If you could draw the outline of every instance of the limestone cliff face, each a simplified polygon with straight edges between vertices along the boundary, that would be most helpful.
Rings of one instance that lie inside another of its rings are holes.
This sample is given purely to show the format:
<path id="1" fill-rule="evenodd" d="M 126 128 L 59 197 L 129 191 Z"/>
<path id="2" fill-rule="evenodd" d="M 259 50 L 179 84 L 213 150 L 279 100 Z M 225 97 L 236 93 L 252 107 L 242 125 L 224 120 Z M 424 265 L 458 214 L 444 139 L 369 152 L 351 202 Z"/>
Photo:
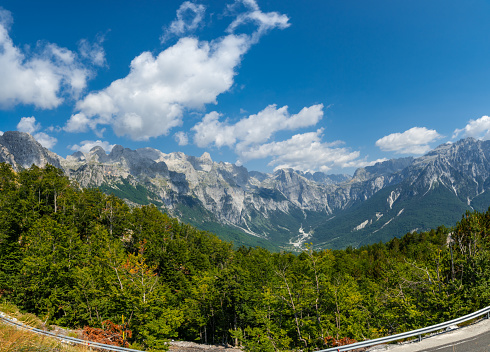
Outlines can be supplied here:
<path id="1" fill-rule="evenodd" d="M 490 177 L 490 141 L 478 141 L 472 138 L 467 138 L 451 144 L 443 144 L 427 154 L 419 158 L 415 159 L 414 163 L 404 173 L 406 178 L 412 187 L 414 192 L 424 192 L 433 187 L 436 183 L 446 188 L 459 198 L 470 205 L 472 199 L 484 193 L 488 188 L 488 181 Z"/>
<path id="2" fill-rule="evenodd" d="M 358 202 L 355 213 L 336 213 L 337 217 L 330 222 L 318 225 L 315 230 L 322 244 L 329 247 L 355 246 L 381 241 L 385 241 L 412 231 L 425 231 L 443 225 L 449 227 L 454 225 L 467 210 L 486 211 L 490 204 L 490 141 L 479 141 L 470 138 L 441 145 L 425 155 L 411 160 L 400 160 L 399 168 L 393 169 L 394 163 L 388 166 L 395 172 L 390 172 L 381 164 L 369 168 L 357 170 L 351 182 L 351 201 L 362 196 L 366 199 Z M 337 235 L 342 233 L 342 239 Z M 359 182 L 360 178 L 366 181 Z"/>
<path id="3" fill-rule="evenodd" d="M 188 156 L 179 152 L 166 154 L 153 148 L 144 148 L 133 150 L 116 145 L 108 155 L 99 147 L 95 147 L 88 153 L 79 152 L 60 160 L 65 173 L 83 187 L 99 187 L 105 184 L 115 187 L 125 180 L 133 185 L 142 184 L 151 191 L 165 207 L 168 212 L 178 215 L 176 208 L 190 199 L 195 199 L 199 205 L 214 215 L 219 222 L 236 226 L 258 236 L 267 236 L 267 232 L 252 224 L 270 222 L 273 215 L 279 213 L 288 215 L 291 210 L 308 211 L 330 214 L 336 209 L 348 205 L 350 187 L 340 189 L 336 184 L 336 178 L 343 181 L 351 178 L 345 175 L 335 176 L 305 174 L 292 170 L 279 170 L 273 174 L 251 173 L 244 167 L 222 162 L 218 163 L 213 161 L 207 152 L 200 157 Z M 336 189 L 343 194 L 340 198 L 332 197 Z M 274 229 L 278 224 L 267 224 Z"/>
<path id="4" fill-rule="evenodd" d="M 14 131 L 7 131 L 0 138 L 0 162 L 5 162 L 11 164 L 16 171 L 22 168 L 28 168 L 35 164 L 40 167 L 44 167 L 48 164 L 61 168 L 60 162 L 61 158 L 40 145 L 30 134 Z"/>
<path id="5" fill-rule="evenodd" d="M 274 237 L 274 233 L 286 243 L 287 237 L 301 229 L 303 236 L 310 225 L 336 217 L 355 205 L 362 210 L 362 205 L 389 186 L 391 190 L 386 199 L 386 212 L 372 210 L 371 219 L 355 219 L 351 229 L 365 232 L 386 220 L 397 222 L 395 218 L 389 220 L 387 213 L 392 210 L 402 213 L 404 208 L 400 204 L 421 196 L 437 186 L 445 187 L 461 201 L 471 206 L 473 199 L 480 199 L 490 186 L 490 143 L 468 139 L 452 144 L 443 144 L 423 157 L 395 159 L 357 170 L 353 177 L 342 175 L 311 174 L 289 169 L 278 170 L 271 174 L 249 171 L 244 167 L 222 162 L 214 162 L 207 152 L 199 157 L 189 156 L 179 152 L 167 154 L 152 148 L 130 149 L 116 145 L 108 155 L 101 147 L 96 147 L 87 153 L 77 152 L 65 159 L 44 148 L 29 134 L 18 132 L 5 132 L 0 138 L 0 162 L 8 162 L 17 170 L 35 165 L 43 167 L 48 163 L 63 169 L 66 175 L 83 187 L 107 187 L 117 189 L 123 185 L 142 186 L 150 192 L 152 200 L 161 203 L 165 210 L 188 221 L 181 209 L 182 204 L 205 209 L 220 223 L 234 226 L 249 234 L 264 237 Z"/>

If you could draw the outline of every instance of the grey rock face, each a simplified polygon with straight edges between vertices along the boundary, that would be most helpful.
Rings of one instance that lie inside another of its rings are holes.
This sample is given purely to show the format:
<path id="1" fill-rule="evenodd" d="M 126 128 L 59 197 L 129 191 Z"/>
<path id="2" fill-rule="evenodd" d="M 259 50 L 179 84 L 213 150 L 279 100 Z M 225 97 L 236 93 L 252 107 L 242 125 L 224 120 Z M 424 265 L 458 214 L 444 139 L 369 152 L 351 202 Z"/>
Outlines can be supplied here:
<path id="1" fill-rule="evenodd" d="M 45 167 L 48 163 L 61 169 L 60 157 L 43 147 L 29 134 L 23 132 L 11 131 L 6 131 L 0 138 L 0 162 L 6 162 L 10 164 L 14 167 L 14 170 L 19 170 L 19 168 L 28 168 L 34 165 L 41 167 Z"/>
<path id="2" fill-rule="evenodd" d="M 487 189 L 486 183 L 490 176 L 490 141 L 478 141 L 472 138 L 468 138 L 452 144 L 443 144 L 427 154 L 419 158 L 415 159 L 414 163 L 403 171 L 406 179 L 412 187 L 414 192 L 424 192 L 433 187 L 436 183 L 448 189 L 459 198 L 470 205 L 472 199 L 486 191 Z"/>
<path id="3" fill-rule="evenodd" d="M 188 156 L 180 152 L 167 154 L 152 148 L 144 148 L 133 150 L 116 145 L 108 155 L 101 147 L 96 147 L 87 153 L 77 152 L 64 159 L 44 148 L 29 134 L 18 132 L 6 132 L 0 138 L 0 162 L 7 162 L 17 168 L 27 168 L 34 164 L 43 168 L 47 163 L 62 168 L 69 177 L 79 183 L 81 187 L 98 187 L 104 185 L 117 188 L 124 182 L 134 186 L 142 185 L 151 192 L 153 199 L 162 203 L 167 211 L 174 215 L 179 215 L 179 206 L 190 200 L 212 214 L 221 223 L 235 226 L 250 234 L 263 237 L 272 237 L 272 233 L 290 233 L 291 238 L 298 235 L 298 229 L 305 230 L 313 213 L 317 220 L 322 217 L 326 220 L 357 204 L 362 204 L 387 187 L 394 187 L 386 201 L 390 209 L 395 209 L 397 204 L 425 193 L 437 186 L 445 187 L 463 202 L 470 205 L 473 199 L 483 194 L 489 186 L 490 168 L 490 141 L 462 140 L 456 143 L 442 145 L 422 157 L 394 159 L 356 170 L 353 177 L 346 175 L 327 175 L 319 172 L 312 174 L 289 169 L 278 170 L 271 174 L 249 171 L 244 167 L 222 162 L 214 162 L 207 152 L 200 157 Z M 374 226 L 384 215 L 377 211 L 370 220 L 361 219 L 352 227 L 358 231 Z"/>

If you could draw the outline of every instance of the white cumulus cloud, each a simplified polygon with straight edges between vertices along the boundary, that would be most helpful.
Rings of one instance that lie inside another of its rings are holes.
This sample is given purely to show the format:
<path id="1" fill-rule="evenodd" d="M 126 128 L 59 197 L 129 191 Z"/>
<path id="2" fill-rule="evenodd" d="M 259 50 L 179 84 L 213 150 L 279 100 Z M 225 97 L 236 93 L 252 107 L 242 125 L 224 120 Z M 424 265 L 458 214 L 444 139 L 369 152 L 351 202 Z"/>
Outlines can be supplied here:
<path id="1" fill-rule="evenodd" d="M 317 131 L 294 135 L 288 140 L 277 142 L 273 142 L 255 146 L 239 151 L 240 163 L 254 159 L 273 158 L 268 166 L 273 166 L 277 169 L 286 168 L 291 168 L 306 171 L 318 171 L 327 172 L 333 168 L 340 168 L 358 166 L 355 162 L 361 154 L 357 151 L 350 151 L 349 149 L 336 147 L 340 142 L 326 143 L 322 141 L 323 129 L 318 129 Z"/>
<path id="2" fill-rule="evenodd" d="M 465 137 L 472 137 L 477 139 L 488 140 L 490 139 L 490 116 L 483 116 L 476 120 L 470 120 L 464 128 L 455 130 L 452 137 L 454 139 L 460 136 Z"/>
<path id="3" fill-rule="evenodd" d="M 175 139 L 180 146 L 183 146 L 188 145 L 189 141 L 187 133 L 183 132 L 184 131 L 180 131 L 176 133 L 175 132 L 174 137 Z"/>
<path id="4" fill-rule="evenodd" d="M 88 61 L 92 64 L 99 67 L 107 65 L 105 54 L 105 49 L 101 46 L 104 40 L 104 36 L 99 36 L 96 41 L 92 43 L 85 39 L 80 40 L 79 44 L 79 48 L 80 56 Z"/>
<path id="5" fill-rule="evenodd" d="M 319 129 L 314 132 L 297 134 L 284 141 L 272 141 L 277 132 L 286 130 L 293 131 L 300 128 L 315 126 L 324 116 L 323 103 L 304 108 L 296 114 L 289 114 L 287 105 L 278 109 L 276 105 L 270 105 L 258 113 L 244 118 L 233 124 L 222 120 L 223 116 L 216 112 L 207 113 L 202 120 L 191 129 L 195 132 L 194 143 L 200 147 L 214 146 L 219 148 L 225 146 L 234 150 L 238 157 L 237 164 L 243 164 L 248 161 L 256 159 L 270 159 L 269 165 L 276 169 L 285 168 L 291 168 L 304 171 L 321 171 L 326 172 L 334 168 L 358 167 L 371 165 L 381 160 L 370 162 L 358 159 L 361 153 L 340 147 L 344 142 L 336 141 L 328 143 L 323 141 L 323 129 Z"/>
<path id="6" fill-rule="evenodd" d="M 263 143 L 269 140 L 274 133 L 283 130 L 294 130 L 305 127 L 314 126 L 320 121 L 323 116 L 323 104 L 319 104 L 303 108 L 299 113 L 292 115 L 289 114 L 287 105 L 278 109 L 276 105 L 270 105 L 258 113 L 242 119 L 235 124 L 230 124 L 219 121 L 220 115 L 216 112 L 212 112 L 206 115 L 201 122 L 195 125 L 192 130 L 196 132 L 194 138 L 194 142 L 200 147 L 205 147 L 213 144 L 218 147 L 225 146 L 232 147 L 238 142 L 237 149 L 243 149 L 250 145 Z"/>
<path id="7" fill-rule="evenodd" d="M 228 26 L 227 31 L 230 33 L 234 33 L 238 27 L 251 23 L 255 24 L 257 26 L 257 30 L 252 34 L 251 38 L 252 42 L 257 42 L 261 36 L 265 34 L 272 29 L 277 28 L 284 29 L 290 26 L 289 19 L 286 15 L 275 12 L 271 12 L 265 13 L 260 10 L 255 0 L 236 0 L 234 3 L 228 6 L 228 11 L 231 13 L 236 13 L 240 7 L 244 7 L 245 11 L 238 14 L 235 20 Z"/>
<path id="8" fill-rule="evenodd" d="M 44 132 L 38 132 L 41 128 L 41 124 L 37 123 L 35 117 L 22 117 L 17 126 L 17 130 L 21 132 L 25 132 L 30 134 L 44 147 L 48 149 L 52 148 L 57 142 L 57 138 L 50 136 Z"/>
<path id="9" fill-rule="evenodd" d="M 197 29 L 199 25 L 203 20 L 206 9 L 204 5 L 200 4 L 196 4 L 189 1 L 184 1 L 177 11 L 176 19 L 164 30 L 164 34 L 162 35 L 161 40 L 163 42 L 167 41 L 170 37 L 175 36 L 181 36 L 188 32 L 191 32 Z"/>
<path id="10" fill-rule="evenodd" d="M 367 158 L 362 159 L 364 160 L 357 159 L 347 162 L 343 164 L 343 167 L 350 168 L 359 168 L 363 167 L 372 166 L 378 163 L 381 163 L 386 161 L 390 159 L 385 158 L 381 158 L 373 161 L 368 161 Z"/>
<path id="11" fill-rule="evenodd" d="M 48 149 L 51 149 L 57 143 L 57 139 L 54 137 L 47 134 L 43 132 L 37 132 L 39 133 L 35 133 L 33 136 L 42 146 Z"/>
<path id="12" fill-rule="evenodd" d="M 423 154 L 427 152 L 431 149 L 429 143 L 441 138 L 442 136 L 434 130 L 430 130 L 424 127 L 414 127 L 402 133 L 394 133 L 386 136 L 376 141 L 376 145 L 383 151 L 393 151 L 400 154 Z"/>
<path id="13" fill-rule="evenodd" d="M 229 90 L 233 84 L 236 71 L 244 55 L 255 41 L 255 34 L 274 27 L 274 21 L 269 20 L 269 14 L 264 14 L 263 18 L 256 13 L 254 22 L 257 28 L 253 34 L 234 34 L 230 29 L 230 34 L 212 41 L 200 41 L 196 38 L 186 37 L 180 39 L 177 43 L 161 52 L 156 56 L 149 52 L 144 52 L 132 60 L 130 67 L 130 73 L 125 77 L 115 81 L 108 87 L 100 91 L 91 93 L 77 103 L 77 111 L 65 125 L 65 130 L 71 132 L 84 131 L 89 128 L 96 129 L 98 125 L 110 125 L 118 136 L 126 135 L 135 140 L 146 140 L 150 138 L 168 134 L 171 129 L 182 124 L 182 118 L 185 110 L 194 109 L 202 109 L 206 104 L 215 103 L 218 95 Z M 283 15 L 275 27 L 284 28 L 288 18 Z M 256 12 L 260 12 L 257 6 Z"/>
<path id="14" fill-rule="evenodd" d="M 13 22 L 10 12 L 1 8 L 0 10 L 0 106 L 9 107 L 20 104 L 30 104 L 43 109 L 51 109 L 60 105 L 66 96 L 77 98 L 86 87 L 88 78 L 91 74 L 90 70 L 86 69 L 79 61 L 76 54 L 68 49 L 59 47 L 55 44 L 43 43 L 38 44 L 35 54 L 26 55 L 19 47 L 15 46 L 9 34 L 10 28 Z"/>
<path id="15" fill-rule="evenodd" d="M 235 127 L 233 126 L 227 125 L 219 121 L 221 114 L 214 111 L 205 115 L 202 121 L 194 126 L 192 129 L 196 132 L 194 136 L 194 143 L 200 147 L 205 147 L 213 144 L 218 147 L 225 146 L 232 147 L 236 144 Z"/>
<path id="16" fill-rule="evenodd" d="M 112 151 L 114 144 L 110 144 L 109 142 L 105 141 L 98 140 L 94 141 L 90 140 L 85 140 L 81 142 L 79 143 L 81 144 L 76 144 L 72 146 L 69 146 L 70 149 L 74 151 L 80 151 L 84 153 L 87 153 L 92 149 L 97 146 L 101 147 L 103 149 L 108 153 Z"/>
<path id="17" fill-rule="evenodd" d="M 92 121 L 84 114 L 82 113 L 77 113 L 79 114 L 72 115 L 70 119 L 67 123 L 64 128 L 65 131 L 70 132 L 86 132 Z"/>
<path id="18" fill-rule="evenodd" d="M 20 121 L 17 125 L 17 130 L 21 132 L 25 132 L 31 134 L 32 134 L 39 130 L 41 127 L 40 123 L 36 123 L 36 121 L 35 117 L 22 117 Z"/>

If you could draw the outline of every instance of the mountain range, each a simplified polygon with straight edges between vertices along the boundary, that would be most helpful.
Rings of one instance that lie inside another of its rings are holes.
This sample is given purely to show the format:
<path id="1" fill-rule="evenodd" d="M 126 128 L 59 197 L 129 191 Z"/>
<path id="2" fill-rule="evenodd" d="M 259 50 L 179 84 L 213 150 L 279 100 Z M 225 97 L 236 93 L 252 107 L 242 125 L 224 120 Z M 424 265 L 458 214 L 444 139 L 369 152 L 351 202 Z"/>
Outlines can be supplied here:
<path id="1" fill-rule="evenodd" d="M 408 232 L 428 230 L 442 225 L 453 226 L 467 210 L 486 211 L 490 203 L 490 141 L 481 141 L 470 138 L 441 145 L 424 156 L 393 159 L 367 167 L 357 169 L 354 175 L 328 175 L 320 172 L 306 173 L 291 169 L 280 169 L 272 173 L 249 171 L 243 166 L 213 161 L 208 153 L 196 157 L 177 152 L 167 154 L 153 148 L 129 149 L 116 144 L 108 155 L 101 147 L 95 147 L 87 153 L 78 152 L 64 158 L 42 147 L 31 135 L 21 132 L 9 131 L 0 136 L 0 162 L 10 163 L 16 171 L 34 165 L 41 167 L 50 164 L 62 169 L 67 176 L 81 187 L 95 187 L 125 199 L 131 205 L 148 204 L 153 203 L 163 211 L 203 230 L 212 231 L 225 240 L 232 240 L 237 245 L 263 246 L 272 250 L 300 250 L 305 242 L 312 243 L 314 248 L 335 248 L 356 247 L 401 236 Z"/>

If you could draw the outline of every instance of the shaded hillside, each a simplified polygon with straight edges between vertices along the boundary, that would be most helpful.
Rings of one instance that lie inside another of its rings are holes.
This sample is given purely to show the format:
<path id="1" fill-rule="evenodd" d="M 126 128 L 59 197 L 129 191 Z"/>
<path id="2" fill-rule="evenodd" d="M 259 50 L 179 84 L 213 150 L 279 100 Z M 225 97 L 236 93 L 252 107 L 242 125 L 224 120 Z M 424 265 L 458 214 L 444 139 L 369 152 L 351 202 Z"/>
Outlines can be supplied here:
<path id="1" fill-rule="evenodd" d="M 211 344 L 222 343 L 242 346 L 247 351 L 316 351 L 350 339 L 359 340 L 397 333 L 449 320 L 490 304 L 490 213 L 467 213 L 454 228 L 411 233 L 388 242 L 341 250 L 305 250 L 297 255 L 288 252 L 272 253 L 262 248 L 233 248 L 232 244 L 161 213 L 154 205 L 129 208 L 122 200 L 93 189 L 81 189 L 71 183 L 60 170 L 48 165 L 44 170 L 34 167 L 15 173 L 7 164 L 0 164 L 0 292 L 3 299 L 16 304 L 23 311 L 35 314 L 47 323 L 76 328 L 87 326 L 99 329 L 107 319 L 119 325 L 124 322 L 132 332 L 130 339 L 133 345 L 153 351 L 166 351 L 169 338 Z"/>

